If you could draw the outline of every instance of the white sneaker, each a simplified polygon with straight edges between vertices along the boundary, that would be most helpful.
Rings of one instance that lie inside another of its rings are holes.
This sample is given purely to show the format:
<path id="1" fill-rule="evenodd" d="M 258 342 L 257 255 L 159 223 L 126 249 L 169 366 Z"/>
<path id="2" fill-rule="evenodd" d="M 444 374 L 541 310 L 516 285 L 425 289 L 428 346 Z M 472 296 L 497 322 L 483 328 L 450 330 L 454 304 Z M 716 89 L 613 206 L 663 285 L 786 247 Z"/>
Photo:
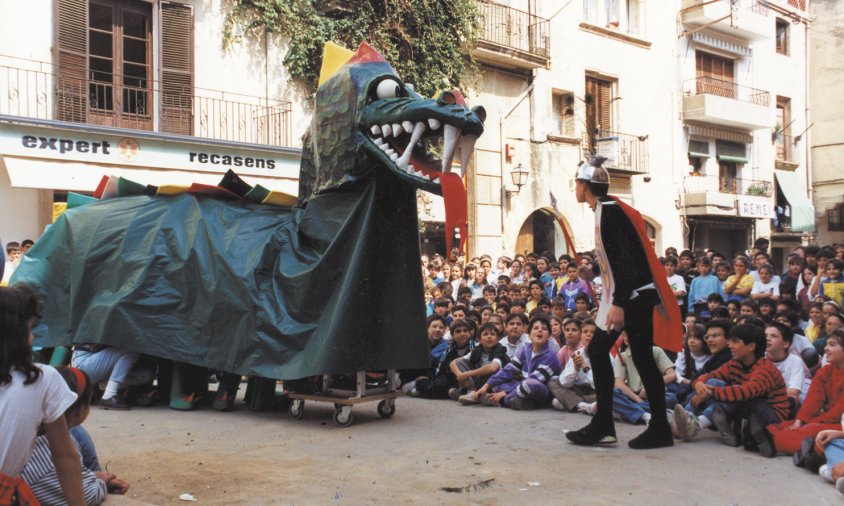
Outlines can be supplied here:
<path id="1" fill-rule="evenodd" d="M 417 381 L 413 380 L 403 384 L 400 389 L 406 393 L 409 393 L 411 390 L 415 388 L 416 382 Z"/>
<path id="2" fill-rule="evenodd" d="M 561 402 L 557 398 L 553 398 L 551 402 L 552 409 L 553 408 L 557 410 L 564 411 L 565 411 L 565 409 Z"/>
<path id="3" fill-rule="evenodd" d="M 832 474 L 832 470 L 826 463 L 819 468 L 818 474 L 823 478 L 830 482 L 833 482 Z"/>
<path id="4" fill-rule="evenodd" d="M 591 415 L 594 416 L 596 412 L 597 408 L 597 402 L 592 402 L 594 403 L 584 405 L 578 409 L 581 414 Z"/>
<path id="5" fill-rule="evenodd" d="M 409 395 L 412 397 L 421 397 L 421 393 L 414 387 L 409 391 Z"/>
<path id="6" fill-rule="evenodd" d="M 480 401 L 476 400 L 473 396 L 473 392 L 471 391 L 463 395 L 459 396 L 458 401 L 463 405 L 470 405 L 479 404 Z"/>
<path id="7" fill-rule="evenodd" d="M 673 413 L 673 418 L 677 433 L 683 441 L 690 441 L 696 437 L 700 429 L 700 422 L 696 416 L 687 412 L 681 404 L 676 404 Z"/>
<path id="8" fill-rule="evenodd" d="M 840 493 L 844 494 L 844 477 L 840 478 L 838 478 L 835 484 L 836 488 Z"/>
<path id="9" fill-rule="evenodd" d="M 671 428 L 672 434 L 675 439 L 680 439 L 680 436 L 678 432 L 674 417 L 674 410 L 670 409 L 666 409 L 666 417 L 669 424 Z"/>

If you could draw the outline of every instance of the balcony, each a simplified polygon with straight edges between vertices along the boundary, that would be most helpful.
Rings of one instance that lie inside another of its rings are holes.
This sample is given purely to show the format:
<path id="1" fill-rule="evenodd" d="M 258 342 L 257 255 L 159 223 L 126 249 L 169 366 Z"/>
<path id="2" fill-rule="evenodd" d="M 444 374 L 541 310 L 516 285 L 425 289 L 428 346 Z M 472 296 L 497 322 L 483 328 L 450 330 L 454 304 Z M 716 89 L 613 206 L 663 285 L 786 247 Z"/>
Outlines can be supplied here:
<path id="1" fill-rule="evenodd" d="M 536 15 L 493 2 L 479 1 L 478 6 L 482 31 L 475 50 L 475 56 L 481 61 L 510 68 L 516 67 L 525 70 L 548 67 L 550 63 L 549 34 L 549 21 Z"/>
<path id="2" fill-rule="evenodd" d="M 770 207 L 774 187 L 770 181 L 733 178 L 711 175 L 691 175 L 684 178 L 685 210 L 687 215 L 732 216 L 740 215 L 740 204 L 745 203 L 758 204 Z"/>
<path id="3" fill-rule="evenodd" d="M 635 135 L 603 130 L 599 130 L 591 141 L 593 145 L 591 150 L 600 156 L 604 156 L 608 160 L 602 165 L 607 169 L 618 173 L 632 175 L 649 173 L 648 160 L 648 135 Z"/>
<path id="4" fill-rule="evenodd" d="M 799 139 L 787 134 L 780 133 L 773 135 L 773 137 L 776 154 L 775 159 L 775 168 L 779 170 L 787 170 L 794 171 L 800 164 L 800 159 L 797 147 Z"/>
<path id="5" fill-rule="evenodd" d="M 279 147 L 291 147 L 291 103 L 221 91 L 199 88 L 187 89 L 169 88 L 164 91 L 158 81 L 147 81 L 145 86 L 129 86 L 124 84 L 139 79 L 109 74 L 104 81 L 102 74 L 95 77 L 92 72 L 88 79 L 75 79 L 53 73 L 51 63 L 21 61 L 20 67 L 0 64 L 0 115 L 13 116 L 23 118 L 99 125 L 121 129 L 139 130 L 235 143 L 254 144 Z"/>
<path id="6" fill-rule="evenodd" d="M 705 28 L 735 38 L 752 41 L 773 37 L 773 26 L 768 18 L 769 8 L 759 0 L 683 0 L 681 9 L 682 21 L 687 33 Z"/>
<path id="7" fill-rule="evenodd" d="M 754 130 L 770 126 L 772 122 L 772 116 L 770 108 L 770 92 L 739 85 L 732 82 L 705 77 L 684 81 L 682 108 L 683 120 L 703 122 L 738 128 L 746 130 Z"/>

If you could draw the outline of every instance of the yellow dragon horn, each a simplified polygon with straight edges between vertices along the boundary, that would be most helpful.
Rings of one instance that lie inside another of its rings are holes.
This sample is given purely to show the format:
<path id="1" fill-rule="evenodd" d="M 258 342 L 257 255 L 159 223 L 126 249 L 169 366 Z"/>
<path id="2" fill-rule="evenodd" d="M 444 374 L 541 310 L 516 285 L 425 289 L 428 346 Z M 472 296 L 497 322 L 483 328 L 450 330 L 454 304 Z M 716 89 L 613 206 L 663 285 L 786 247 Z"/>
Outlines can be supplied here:
<path id="1" fill-rule="evenodd" d="M 339 70 L 339 68 L 349 60 L 356 53 L 332 42 L 325 42 L 323 57 L 318 86 L 320 86 Z"/>

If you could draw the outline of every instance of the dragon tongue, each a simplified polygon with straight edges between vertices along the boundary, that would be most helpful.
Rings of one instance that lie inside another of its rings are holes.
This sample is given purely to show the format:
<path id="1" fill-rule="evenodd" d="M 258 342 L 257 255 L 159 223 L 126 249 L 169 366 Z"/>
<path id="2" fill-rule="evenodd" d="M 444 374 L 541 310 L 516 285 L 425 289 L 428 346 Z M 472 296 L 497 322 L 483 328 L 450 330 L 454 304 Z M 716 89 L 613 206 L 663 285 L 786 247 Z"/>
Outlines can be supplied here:
<path id="1" fill-rule="evenodd" d="M 460 129 L 448 124 L 444 124 L 443 145 L 442 172 L 446 173 L 451 171 L 451 166 L 456 149 L 458 141 L 461 135 Z"/>
<path id="2" fill-rule="evenodd" d="M 474 149 L 474 145 L 479 137 L 475 135 L 463 135 L 460 140 L 460 163 L 461 175 L 465 175 L 468 169 L 469 159 Z"/>

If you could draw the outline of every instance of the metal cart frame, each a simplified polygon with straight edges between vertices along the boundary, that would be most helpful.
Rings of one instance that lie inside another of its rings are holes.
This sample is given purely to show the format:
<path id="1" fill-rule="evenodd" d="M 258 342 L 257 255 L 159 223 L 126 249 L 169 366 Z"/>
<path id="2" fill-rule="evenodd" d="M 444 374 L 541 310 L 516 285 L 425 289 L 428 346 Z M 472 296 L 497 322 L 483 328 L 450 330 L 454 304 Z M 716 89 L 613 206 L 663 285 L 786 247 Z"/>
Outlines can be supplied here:
<path id="1" fill-rule="evenodd" d="M 397 375 L 395 369 L 391 369 L 386 372 L 388 380 L 386 385 L 368 387 L 366 383 L 366 371 L 357 371 L 355 377 L 355 390 L 337 388 L 332 385 L 332 375 L 322 375 L 322 393 L 304 394 L 289 391 L 288 395 L 292 402 L 289 407 L 289 413 L 293 419 L 299 419 L 303 416 L 305 401 L 324 402 L 333 403 L 335 408 L 333 420 L 336 425 L 343 427 L 350 426 L 354 420 L 351 408 L 358 404 L 378 401 L 377 412 L 383 418 L 391 418 L 395 412 L 395 399 L 405 394 L 401 391 L 396 389 L 397 381 Z"/>

